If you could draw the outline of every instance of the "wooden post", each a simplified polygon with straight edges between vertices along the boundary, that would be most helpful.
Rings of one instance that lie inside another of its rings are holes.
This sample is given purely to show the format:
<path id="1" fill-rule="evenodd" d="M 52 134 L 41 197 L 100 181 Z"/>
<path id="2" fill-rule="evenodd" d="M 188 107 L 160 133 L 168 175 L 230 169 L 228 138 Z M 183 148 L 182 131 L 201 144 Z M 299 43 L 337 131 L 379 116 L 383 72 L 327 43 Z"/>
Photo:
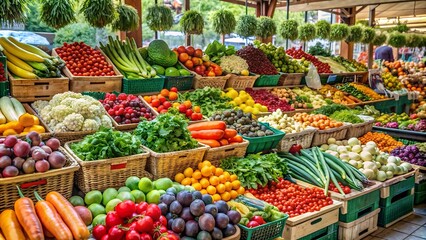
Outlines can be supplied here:
<path id="1" fill-rule="evenodd" d="M 372 69 L 374 59 L 373 56 L 374 55 L 373 44 L 370 43 L 368 46 L 368 68 L 371 69 Z M 375 18 L 375 10 L 378 5 L 374 5 L 376 6 L 370 6 L 369 15 L 369 26 L 374 26 Z"/>
<path id="2" fill-rule="evenodd" d="M 256 17 L 265 16 L 272 18 L 274 14 L 277 3 L 277 0 L 271 0 L 268 2 L 267 0 L 266 2 L 264 1 L 257 2 L 256 7 Z M 264 43 L 267 43 L 272 42 L 272 37 L 268 37 L 270 38 L 256 38 L 259 40 Z"/>
<path id="3" fill-rule="evenodd" d="M 286 0 L 286 20 L 289 20 L 290 6 L 290 0 Z M 290 40 L 286 39 L 286 49 L 290 48 L 289 47 L 289 41 Z"/>
<path id="4" fill-rule="evenodd" d="M 142 1 L 140 0 L 125 0 L 125 4 L 127 4 L 134 7 L 137 11 L 138 12 L 139 20 L 138 28 L 135 30 L 130 32 L 126 32 L 125 35 L 126 36 L 130 38 L 134 38 L 138 47 L 142 47 L 143 44 L 142 43 L 143 38 L 142 37 Z M 123 37 L 123 34 L 120 34 L 121 37 Z"/>
<path id="5" fill-rule="evenodd" d="M 354 43 L 352 42 L 341 41 L 341 48 L 340 55 L 345 58 L 350 60 L 353 59 Z M 350 16 L 346 16 L 344 15 L 342 16 L 342 20 L 349 26 L 351 26 L 355 24 L 356 18 L 355 11 L 356 13 L 356 7 L 351 7 L 353 8 L 347 8 L 345 12 L 351 13 L 350 14 Z"/>

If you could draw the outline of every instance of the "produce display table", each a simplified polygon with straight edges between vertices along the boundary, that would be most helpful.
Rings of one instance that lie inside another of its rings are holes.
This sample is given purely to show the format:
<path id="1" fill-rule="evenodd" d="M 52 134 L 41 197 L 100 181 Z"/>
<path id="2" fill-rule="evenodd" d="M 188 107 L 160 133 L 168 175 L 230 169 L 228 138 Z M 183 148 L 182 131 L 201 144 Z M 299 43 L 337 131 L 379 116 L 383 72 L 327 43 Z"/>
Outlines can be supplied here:
<path id="1" fill-rule="evenodd" d="M 402 138 L 417 141 L 422 141 L 420 142 L 426 141 L 426 132 L 422 132 L 416 131 L 406 130 L 390 128 L 381 127 L 377 126 L 373 126 L 373 130 L 375 131 L 382 132 L 386 133 L 396 138 Z"/>

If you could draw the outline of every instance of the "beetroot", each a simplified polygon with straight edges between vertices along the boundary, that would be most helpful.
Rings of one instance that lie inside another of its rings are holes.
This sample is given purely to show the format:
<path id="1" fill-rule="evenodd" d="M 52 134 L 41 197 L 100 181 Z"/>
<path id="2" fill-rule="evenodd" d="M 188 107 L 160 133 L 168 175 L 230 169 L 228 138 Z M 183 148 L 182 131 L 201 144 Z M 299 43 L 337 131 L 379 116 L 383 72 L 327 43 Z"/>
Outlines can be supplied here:
<path id="1" fill-rule="evenodd" d="M 24 141 L 19 141 L 14 145 L 13 150 L 13 151 L 16 157 L 27 157 L 29 155 L 31 148 L 30 144 Z"/>

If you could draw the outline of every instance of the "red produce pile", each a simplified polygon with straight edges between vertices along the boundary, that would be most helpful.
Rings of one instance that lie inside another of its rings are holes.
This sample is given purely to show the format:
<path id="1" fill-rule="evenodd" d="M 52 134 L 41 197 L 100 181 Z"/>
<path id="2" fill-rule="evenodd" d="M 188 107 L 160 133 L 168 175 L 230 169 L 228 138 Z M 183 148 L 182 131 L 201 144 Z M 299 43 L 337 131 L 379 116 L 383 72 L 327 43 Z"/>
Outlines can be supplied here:
<path id="1" fill-rule="evenodd" d="M 309 54 L 303 51 L 301 47 L 298 49 L 297 49 L 293 47 L 287 50 L 286 51 L 287 54 L 296 59 L 299 59 L 304 58 L 309 61 L 312 62 L 317 69 L 318 73 L 332 73 L 332 72 L 328 63 L 324 63 L 320 61 L 316 57 Z"/>
<path id="2" fill-rule="evenodd" d="M 288 102 L 279 98 L 275 95 L 268 91 L 269 90 L 263 89 L 255 90 L 251 88 L 247 88 L 246 91 L 253 98 L 256 103 L 259 103 L 268 107 L 268 111 L 273 112 L 277 110 L 277 109 L 281 109 L 283 111 L 293 111 L 294 109 Z"/>
<path id="3" fill-rule="evenodd" d="M 259 49 L 258 49 L 251 45 L 250 45 L 241 49 L 236 52 L 236 55 L 246 60 L 246 61 L 249 66 L 249 71 L 257 74 L 266 75 L 274 75 L 278 74 L 278 73 L 275 67 L 269 60 L 265 54 Z"/>
<path id="4" fill-rule="evenodd" d="M 1 61 L 0 63 L 0 82 L 6 81 L 6 75 L 3 63 Z"/>
<path id="5" fill-rule="evenodd" d="M 60 58 L 66 62 L 67 67 L 73 75 L 78 76 L 115 76 L 116 74 L 113 70 L 113 66 L 107 62 L 103 54 L 98 49 L 94 49 L 82 42 L 75 42 L 71 44 L 66 43 L 61 47 L 57 48 L 56 51 Z"/>

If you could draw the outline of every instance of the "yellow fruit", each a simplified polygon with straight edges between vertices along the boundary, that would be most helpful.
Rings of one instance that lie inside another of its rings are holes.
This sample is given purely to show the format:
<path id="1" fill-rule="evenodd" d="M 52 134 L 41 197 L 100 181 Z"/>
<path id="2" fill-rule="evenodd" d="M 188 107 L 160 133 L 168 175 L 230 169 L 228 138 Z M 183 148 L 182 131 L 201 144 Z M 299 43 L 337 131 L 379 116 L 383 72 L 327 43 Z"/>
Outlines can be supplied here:
<path id="1" fill-rule="evenodd" d="M 202 171 L 201 170 L 203 166 L 204 166 L 202 162 L 201 161 L 198 165 L 198 170 Z"/>
<path id="2" fill-rule="evenodd" d="M 239 107 L 242 111 L 243 110 L 247 107 L 246 104 L 240 104 Z"/>
<path id="3" fill-rule="evenodd" d="M 198 180 L 202 178 L 202 174 L 201 174 L 200 170 L 196 170 L 192 175 L 192 177 Z"/>
<path id="4" fill-rule="evenodd" d="M 231 199 L 233 199 L 237 198 L 239 194 L 238 193 L 237 191 L 233 190 L 230 191 L 231 197 Z"/>
<path id="5" fill-rule="evenodd" d="M 233 173 L 230 177 L 230 181 L 234 181 L 238 179 L 238 176 L 234 174 Z"/>
<path id="6" fill-rule="evenodd" d="M 240 92 L 239 98 L 243 101 L 241 102 L 245 102 L 249 99 L 250 95 L 246 93 L 241 94 Z"/>
<path id="7" fill-rule="evenodd" d="M 233 102 L 237 105 L 243 104 L 242 103 L 242 101 L 240 97 L 237 97 L 233 99 Z"/>
<path id="8" fill-rule="evenodd" d="M 219 182 L 224 184 L 224 182 L 225 184 L 227 180 L 225 176 L 223 175 L 221 175 L 217 178 L 219 178 Z"/>
<path id="9" fill-rule="evenodd" d="M 185 178 L 186 177 L 192 177 L 193 171 L 193 169 L 189 167 L 188 169 L 187 167 L 184 171 Z"/>
<path id="10" fill-rule="evenodd" d="M 215 202 L 221 200 L 221 196 L 218 194 L 214 194 L 212 197 L 213 201 Z"/>
<path id="11" fill-rule="evenodd" d="M 203 178 L 198 182 L 201 184 L 202 188 L 206 189 L 210 184 L 208 179 L 204 178 Z"/>
<path id="12" fill-rule="evenodd" d="M 249 71 L 245 69 L 246 70 L 242 70 L 240 74 L 244 76 L 249 76 Z"/>
<path id="13" fill-rule="evenodd" d="M 188 186 L 186 185 L 191 185 L 192 183 L 191 178 L 184 178 L 181 183 L 183 185 Z"/>
<path id="14" fill-rule="evenodd" d="M 203 166 L 202 170 L 201 168 L 201 173 L 204 177 L 208 177 L 212 175 L 212 172 L 210 166 Z"/>
<path id="15" fill-rule="evenodd" d="M 210 184 L 214 186 L 217 186 L 219 183 L 219 178 L 215 176 L 211 176 L 209 180 Z"/>
<path id="16" fill-rule="evenodd" d="M 210 166 L 212 174 L 215 175 L 216 167 L 214 166 Z"/>
<path id="17" fill-rule="evenodd" d="M 218 184 L 216 187 L 218 193 L 221 194 L 225 192 L 226 190 L 225 185 L 223 184 Z"/>
<path id="18" fill-rule="evenodd" d="M 252 106 L 253 107 L 255 103 L 253 99 L 249 99 L 246 101 L 246 105 L 248 106 Z"/>
<path id="19" fill-rule="evenodd" d="M 233 190 L 236 190 L 240 188 L 241 186 L 241 184 L 239 180 L 236 180 L 232 181 Z"/>
<path id="20" fill-rule="evenodd" d="M 253 108 L 252 113 L 253 114 L 255 115 L 260 113 L 260 110 L 256 108 Z"/>
<path id="21" fill-rule="evenodd" d="M 224 171 L 223 170 L 222 168 L 216 168 L 215 173 L 216 176 L 218 176 L 222 175 Z"/>
<path id="22" fill-rule="evenodd" d="M 179 108 L 180 104 L 181 103 L 176 102 L 175 103 L 174 102 L 172 106 L 175 108 Z"/>
<path id="23" fill-rule="evenodd" d="M 216 194 L 216 190 L 217 191 L 215 187 L 213 186 L 208 186 L 206 190 L 207 190 L 208 194 L 212 195 Z"/>
<path id="24" fill-rule="evenodd" d="M 221 194 L 221 199 L 225 201 L 229 201 L 231 198 L 231 194 L 229 192 L 225 192 Z"/>
<path id="25" fill-rule="evenodd" d="M 192 184 L 200 182 L 196 179 L 192 178 L 191 178 L 191 182 Z"/>
<path id="26" fill-rule="evenodd" d="M 241 195 L 245 193 L 245 191 L 244 187 L 241 187 L 236 190 L 238 194 L 242 194 Z"/>
<path id="27" fill-rule="evenodd" d="M 193 183 L 192 186 L 195 190 L 199 191 L 202 190 L 202 187 L 200 183 Z"/>
<path id="28" fill-rule="evenodd" d="M 203 189 L 199 191 L 201 192 L 200 193 L 204 195 L 204 194 L 208 194 L 207 190 Z"/>
<path id="29" fill-rule="evenodd" d="M 266 106 L 262 106 L 261 108 L 261 112 L 268 112 L 268 108 Z"/>
<path id="30" fill-rule="evenodd" d="M 225 95 L 230 98 L 233 99 L 237 98 L 238 96 L 238 92 L 236 90 L 232 89 L 228 91 Z"/>
<path id="31" fill-rule="evenodd" d="M 232 190 L 232 183 L 230 182 L 225 182 L 224 186 L 225 184 L 225 190 L 228 191 L 228 192 Z"/>
<path id="32" fill-rule="evenodd" d="M 243 111 L 247 113 L 252 113 L 253 109 L 251 106 L 248 106 L 243 109 Z"/>
<path id="33" fill-rule="evenodd" d="M 228 102 L 234 106 L 237 106 L 237 104 L 233 101 Z"/>
<path id="34" fill-rule="evenodd" d="M 229 172 L 224 172 L 223 175 L 227 181 L 230 181 L 230 176 Z"/>
<path id="35" fill-rule="evenodd" d="M 256 105 L 255 103 L 253 107 L 258 109 L 261 110 L 262 105 L 258 103 L 256 103 Z"/>
<path id="36" fill-rule="evenodd" d="M 183 173 L 179 173 L 175 175 L 175 180 L 174 178 L 175 182 L 181 183 L 182 181 L 185 177 Z"/>
<path id="37" fill-rule="evenodd" d="M 202 162 L 203 166 L 212 166 L 211 162 L 210 162 L 206 160 L 207 161 L 204 161 Z"/>

